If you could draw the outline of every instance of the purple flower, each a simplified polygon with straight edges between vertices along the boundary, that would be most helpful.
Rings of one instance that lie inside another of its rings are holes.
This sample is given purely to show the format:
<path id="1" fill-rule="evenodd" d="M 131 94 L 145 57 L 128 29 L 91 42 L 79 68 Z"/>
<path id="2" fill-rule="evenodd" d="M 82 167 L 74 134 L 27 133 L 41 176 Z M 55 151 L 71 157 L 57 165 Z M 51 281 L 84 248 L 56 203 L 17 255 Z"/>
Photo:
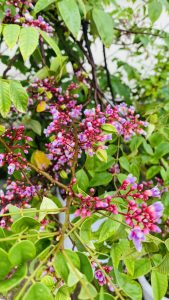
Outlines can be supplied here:
<path id="1" fill-rule="evenodd" d="M 15 170 L 15 164 L 11 163 L 10 163 L 8 167 L 8 174 L 11 175 L 12 175 Z"/>
<path id="2" fill-rule="evenodd" d="M 131 240 L 132 240 L 134 244 L 136 249 L 140 252 L 142 250 L 142 246 L 141 242 L 144 241 L 145 241 L 145 237 L 144 234 L 140 228 L 133 228 L 130 232 L 128 237 L 130 241 Z"/>
<path id="3" fill-rule="evenodd" d="M 159 201 L 154 203 L 150 206 L 149 205 L 149 209 L 154 213 L 154 218 L 155 216 L 157 223 L 161 217 L 163 213 L 164 208 L 163 204 Z"/>
<path id="4" fill-rule="evenodd" d="M 151 190 L 152 194 L 152 197 L 157 197 L 158 199 L 161 195 L 160 191 L 156 185 L 155 188 L 154 186 Z"/>
<path id="5" fill-rule="evenodd" d="M 133 184 L 136 182 L 137 178 L 135 177 L 131 174 L 129 174 L 126 179 L 127 182 L 128 180 L 128 183 Z"/>
<path id="6" fill-rule="evenodd" d="M 105 284 L 106 283 L 106 279 L 104 275 L 100 269 L 98 269 L 95 273 L 95 277 L 98 281 L 98 282 L 101 286 Z"/>

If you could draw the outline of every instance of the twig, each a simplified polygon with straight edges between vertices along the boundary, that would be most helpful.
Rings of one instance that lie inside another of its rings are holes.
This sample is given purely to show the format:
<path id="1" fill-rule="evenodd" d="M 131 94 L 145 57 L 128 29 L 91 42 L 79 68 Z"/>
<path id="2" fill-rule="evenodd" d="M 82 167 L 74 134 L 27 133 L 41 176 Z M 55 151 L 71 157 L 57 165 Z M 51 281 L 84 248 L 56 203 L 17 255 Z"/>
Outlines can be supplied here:
<path id="1" fill-rule="evenodd" d="M 107 63 L 106 52 L 104 44 L 103 45 L 103 51 L 104 61 L 105 67 L 107 78 L 107 83 L 111 93 L 112 98 L 112 102 L 114 102 L 114 94 L 111 82 L 110 72 L 109 71 Z"/>
<path id="2" fill-rule="evenodd" d="M 42 65 L 45 66 L 46 66 L 46 59 L 44 47 L 43 41 L 40 36 L 39 42 L 40 50 L 42 57 Z"/>
<path id="3" fill-rule="evenodd" d="M 8 72 L 12 67 L 14 63 L 18 58 L 20 54 L 15 54 L 11 59 L 8 64 L 7 68 L 5 69 L 3 73 L 2 78 L 5 79 L 7 78 L 7 74 Z"/>

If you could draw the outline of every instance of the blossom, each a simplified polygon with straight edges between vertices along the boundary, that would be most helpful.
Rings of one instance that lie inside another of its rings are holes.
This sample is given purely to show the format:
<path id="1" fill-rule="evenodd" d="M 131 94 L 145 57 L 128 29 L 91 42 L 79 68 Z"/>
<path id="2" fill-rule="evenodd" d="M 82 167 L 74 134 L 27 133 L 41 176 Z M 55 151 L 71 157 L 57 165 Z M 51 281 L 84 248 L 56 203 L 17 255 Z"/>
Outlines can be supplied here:
<path id="1" fill-rule="evenodd" d="M 10 163 L 8 167 L 8 174 L 11 175 L 12 175 L 15 170 L 15 164 L 14 163 Z"/>
<path id="2" fill-rule="evenodd" d="M 137 228 L 138 227 L 134 228 L 130 231 L 128 238 L 133 241 L 134 244 L 138 252 L 139 250 L 139 253 L 142 249 L 142 243 L 140 242 L 145 241 L 145 236 L 141 229 L 139 227 Z"/>

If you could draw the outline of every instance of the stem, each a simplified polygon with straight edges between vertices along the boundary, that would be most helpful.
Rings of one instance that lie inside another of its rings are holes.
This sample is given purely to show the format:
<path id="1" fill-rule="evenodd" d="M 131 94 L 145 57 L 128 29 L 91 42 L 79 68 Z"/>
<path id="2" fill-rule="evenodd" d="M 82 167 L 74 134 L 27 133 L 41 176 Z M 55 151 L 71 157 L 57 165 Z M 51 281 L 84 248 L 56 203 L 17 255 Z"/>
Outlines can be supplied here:
<path id="1" fill-rule="evenodd" d="M 107 83 L 111 93 L 112 101 L 113 103 L 115 99 L 114 98 L 114 94 L 112 86 L 111 81 L 110 73 L 108 68 L 106 54 L 106 50 L 104 44 L 103 45 L 103 51 L 104 61 L 105 67 L 107 78 Z"/>

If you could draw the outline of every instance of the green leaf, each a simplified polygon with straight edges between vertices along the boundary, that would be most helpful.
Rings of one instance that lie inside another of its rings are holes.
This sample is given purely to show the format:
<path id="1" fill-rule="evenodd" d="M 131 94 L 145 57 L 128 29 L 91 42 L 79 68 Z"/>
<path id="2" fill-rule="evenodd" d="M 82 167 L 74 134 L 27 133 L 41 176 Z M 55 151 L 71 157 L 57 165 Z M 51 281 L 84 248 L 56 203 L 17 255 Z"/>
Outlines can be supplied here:
<path id="1" fill-rule="evenodd" d="M 146 173 L 146 177 L 148 180 L 152 178 L 157 174 L 160 172 L 160 167 L 161 166 L 158 165 L 150 167 Z"/>
<path id="2" fill-rule="evenodd" d="M 148 11 L 149 17 L 153 24 L 158 18 L 159 18 L 162 12 L 162 3 L 158 0 L 153 0 L 149 3 L 148 7 Z"/>
<path id="3" fill-rule="evenodd" d="M 76 178 L 78 186 L 79 187 L 84 191 L 86 191 L 89 185 L 89 181 L 88 177 L 86 173 L 82 168 L 81 170 L 77 171 L 76 174 Z"/>
<path id="4" fill-rule="evenodd" d="M 105 13 L 103 9 L 95 8 L 94 8 L 92 12 L 93 19 L 95 23 L 98 33 L 99 34 L 101 38 L 103 43 L 108 47 L 112 44 L 113 38 L 113 21 L 111 16 L 107 13 Z"/>
<path id="5" fill-rule="evenodd" d="M 153 268 L 155 269 L 152 269 L 160 273 L 167 275 L 169 274 L 169 252 L 167 252 L 167 253 L 160 264 Z"/>
<path id="6" fill-rule="evenodd" d="M 19 35 L 20 31 L 20 26 L 18 25 L 13 24 L 9 24 L 4 27 L 3 34 L 6 45 L 11 49 L 15 46 L 18 40 Z"/>
<path id="7" fill-rule="evenodd" d="M 49 275 L 46 275 L 42 277 L 41 282 L 42 283 L 47 286 L 50 290 L 55 286 L 54 278 L 53 277 Z"/>
<path id="8" fill-rule="evenodd" d="M 119 263 L 124 252 L 124 248 L 125 250 L 129 248 L 129 241 L 124 239 L 123 239 L 118 242 L 119 243 L 115 243 L 112 245 L 111 252 L 111 256 L 113 264 L 113 265 L 115 269 L 118 268 Z"/>
<path id="9" fill-rule="evenodd" d="M 40 283 L 34 283 L 30 288 L 26 294 L 23 298 L 23 300 L 35 300 L 33 299 L 40 300 L 53 300 L 53 298 L 50 292 L 50 291 L 44 284 Z"/>
<path id="10" fill-rule="evenodd" d="M 103 162 L 107 163 L 108 157 L 107 155 L 107 151 L 103 149 L 99 149 L 96 151 L 96 155 L 99 160 Z"/>
<path id="11" fill-rule="evenodd" d="M 153 155 L 157 158 L 160 158 L 164 156 L 169 153 L 169 143 L 165 142 L 164 143 L 160 143 L 155 149 L 155 154 Z"/>
<path id="12" fill-rule="evenodd" d="M 118 271 L 115 272 L 117 282 L 119 286 L 125 293 L 128 296 L 133 300 L 142 300 L 142 291 L 141 287 L 138 282 L 135 281 L 125 274 L 121 273 Z"/>
<path id="13" fill-rule="evenodd" d="M 28 95 L 24 88 L 22 86 L 20 82 L 16 81 L 10 80 L 10 96 L 11 100 L 18 111 L 23 113 L 26 112 L 28 101 Z"/>
<path id="14" fill-rule="evenodd" d="M 82 286 L 80 292 L 78 296 L 78 299 L 83 300 L 90 299 L 94 299 L 92 298 L 96 297 L 97 293 L 97 291 L 94 286 L 90 283 L 86 282 L 85 285 L 86 286 Z"/>
<path id="15" fill-rule="evenodd" d="M 12 266 L 7 253 L 2 249 L 0 247 L 0 280 L 4 278 L 9 272 L 10 271 Z"/>
<path id="16" fill-rule="evenodd" d="M 125 170 L 128 172 L 130 172 L 130 165 L 128 159 L 126 157 L 122 156 L 121 158 L 120 156 L 119 163 L 120 161 L 120 166 Z"/>
<path id="17" fill-rule="evenodd" d="M 80 252 L 77 252 L 78 255 L 80 260 L 80 269 L 81 273 L 83 273 L 86 277 L 89 282 L 91 282 L 93 279 L 93 270 L 91 266 L 91 264 L 87 256 L 84 254 Z"/>
<path id="18" fill-rule="evenodd" d="M 23 265 L 17 269 L 15 273 L 8 279 L 0 281 L 0 293 L 4 293 L 8 291 L 19 284 L 24 277 L 26 276 L 27 272 L 27 267 L 25 263 L 24 265 Z"/>
<path id="19" fill-rule="evenodd" d="M 19 219 L 14 222 L 11 227 L 11 230 L 16 233 L 19 233 L 27 229 L 27 230 L 32 229 L 39 229 L 40 227 L 40 223 L 33 218 L 29 217 L 23 217 Z"/>
<path id="20" fill-rule="evenodd" d="M 111 300 L 115 299 L 111 294 L 105 293 L 101 293 L 94 299 L 97 300 Z"/>
<path id="21" fill-rule="evenodd" d="M 52 38 L 45 32 L 40 30 L 40 34 L 46 42 L 53 50 L 56 54 L 56 55 L 60 56 L 62 55 L 60 50 L 56 43 L 56 41 Z"/>
<path id="22" fill-rule="evenodd" d="M 0 111 L 1 115 L 5 118 L 10 110 L 11 104 L 10 96 L 9 91 L 9 85 L 6 81 L 2 80 L 0 80 Z"/>
<path id="23" fill-rule="evenodd" d="M 91 179 L 90 184 L 91 187 L 103 185 L 104 186 L 108 185 L 112 180 L 113 177 L 112 174 L 111 174 L 107 172 L 102 172 L 104 173 L 99 173 L 95 174 L 95 176 Z"/>
<path id="24" fill-rule="evenodd" d="M 36 254 L 36 248 L 32 242 L 27 240 L 28 241 L 21 241 L 13 245 L 11 249 L 9 251 L 9 258 L 13 266 L 16 266 L 21 265 L 25 262 L 30 260 L 34 258 Z"/>
<path id="25" fill-rule="evenodd" d="M 79 271 L 77 268 L 73 267 L 68 263 L 68 266 L 70 271 L 68 276 L 67 283 L 68 287 L 72 287 L 78 283 L 83 277 L 83 274 L 80 272 Z"/>
<path id="26" fill-rule="evenodd" d="M 71 299 L 68 288 L 65 286 L 61 286 L 63 287 L 59 288 L 59 290 L 58 290 L 56 295 L 55 300 L 71 300 Z"/>
<path id="27" fill-rule="evenodd" d="M 34 13 L 36 14 L 43 10 L 51 4 L 57 1 L 55 0 L 38 0 L 34 8 Z"/>
<path id="28" fill-rule="evenodd" d="M 109 133 L 112 133 L 117 132 L 116 128 L 111 124 L 103 124 L 101 127 L 103 130 Z"/>
<path id="29" fill-rule="evenodd" d="M 58 210 L 58 206 L 50 199 L 46 197 L 43 197 L 43 198 L 42 202 L 40 206 L 40 210 L 45 210 L 48 212 L 40 212 L 39 215 L 39 221 L 42 221 L 48 213 L 49 214 L 56 214 L 60 212 L 58 211 L 53 211 L 56 210 Z M 52 209 L 54 210 L 50 213 L 50 212 L 47 211 Z"/>
<path id="30" fill-rule="evenodd" d="M 70 271 L 68 267 L 68 264 L 63 253 L 60 250 L 60 252 L 56 254 L 54 261 L 54 267 L 57 274 L 66 282 L 67 282 Z M 77 253 L 74 252 L 70 250 L 66 249 L 64 251 L 71 261 L 73 265 L 76 269 L 80 269 L 80 260 L 77 254 Z"/>
<path id="31" fill-rule="evenodd" d="M 104 241 L 111 237 L 111 236 L 115 234 L 120 226 L 120 223 L 117 221 L 122 221 L 122 216 L 120 215 L 114 215 L 113 218 L 115 220 L 109 219 L 107 219 L 101 226 L 101 228 L 98 241 L 99 243 Z"/>
<path id="32" fill-rule="evenodd" d="M 38 30 L 32 27 L 23 27 L 21 30 L 19 37 L 19 45 L 21 53 L 23 57 L 24 61 L 26 61 L 33 52 L 34 52 L 38 45 L 39 39 L 39 34 Z"/>
<path id="33" fill-rule="evenodd" d="M 42 129 L 40 122 L 36 120 L 30 119 L 29 120 L 25 122 L 26 128 L 31 129 L 32 129 L 32 132 L 33 130 L 36 134 L 41 135 Z"/>
<path id="34" fill-rule="evenodd" d="M 151 276 L 151 284 L 153 292 L 154 300 L 161 300 L 165 295 L 167 291 L 168 285 L 168 276 L 164 274 L 162 274 L 156 271 L 152 271 Z"/>
<path id="35" fill-rule="evenodd" d="M 147 258 L 140 258 L 140 259 L 135 261 L 134 268 L 134 273 L 132 277 L 134 278 L 132 279 L 137 279 L 137 278 L 146 274 L 150 272 L 151 268 L 151 263 L 149 259 Z"/>
<path id="36" fill-rule="evenodd" d="M 62 18 L 70 31 L 74 36 L 76 39 L 80 30 L 81 20 L 79 9 L 77 4 L 75 0 L 61 0 L 58 4 L 58 8 Z"/>

